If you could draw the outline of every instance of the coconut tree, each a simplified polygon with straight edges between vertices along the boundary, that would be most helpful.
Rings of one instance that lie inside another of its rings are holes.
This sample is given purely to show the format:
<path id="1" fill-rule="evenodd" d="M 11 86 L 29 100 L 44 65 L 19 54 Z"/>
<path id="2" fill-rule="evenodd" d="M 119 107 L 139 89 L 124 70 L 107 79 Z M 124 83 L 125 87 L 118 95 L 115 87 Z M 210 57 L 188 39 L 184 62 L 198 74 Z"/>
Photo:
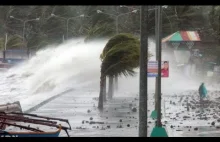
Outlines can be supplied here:
<path id="1" fill-rule="evenodd" d="M 92 41 L 90 40 L 98 39 L 109 38 L 114 35 L 114 29 L 112 25 L 112 24 L 107 23 L 101 24 L 101 23 L 94 26 L 95 27 L 90 27 L 88 30 L 88 34 L 85 39 L 85 42 Z"/>
<path id="2" fill-rule="evenodd" d="M 103 109 L 103 103 L 105 91 L 105 86 L 106 76 L 110 77 L 120 76 L 122 75 L 127 76 L 132 76 L 136 74 L 133 70 L 133 69 L 138 67 L 139 63 L 139 53 L 140 41 L 132 35 L 130 34 L 118 34 L 109 40 L 104 49 L 101 55 L 102 64 L 101 65 L 100 87 L 99 101 L 98 106 L 99 109 Z M 113 94 L 113 87 L 110 87 L 109 94 L 108 94 L 110 99 L 111 98 Z"/>
<path id="3" fill-rule="evenodd" d="M 12 49 L 17 48 L 15 49 L 20 48 L 24 46 L 23 39 L 20 35 L 10 35 L 9 37 L 8 35 L 7 44 L 6 45 L 7 49 Z M 5 38 L 0 38 L 0 50 L 4 49 L 5 45 Z"/>
<path id="4" fill-rule="evenodd" d="M 210 21 L 211 28 L 207 29 L 211 31 L 208 36 L 210 36 L 210 35 L 216 39 L 217 39 L 220 44 L 220 13 L 219 15 L 220 10 L 220 6 L 212 6 L 209 14 L 209 20 L 206 21 Z"/>
<path id="5" fill-rule="evenodd" d="M 6 48 L 9 49 L 14 49 L 14 48 L 18 49 L 24 46 L 23 40 L 22 40 L 23 38 L 22 37 L 18 35 L 15 35 L 11 36 L 11 35 L 6 38 L 8 39 L 4 38 L 0 38 L 0 50 L 3 50 L 3 55 L 4 61 L 6 57 L 5 52 Z"/>

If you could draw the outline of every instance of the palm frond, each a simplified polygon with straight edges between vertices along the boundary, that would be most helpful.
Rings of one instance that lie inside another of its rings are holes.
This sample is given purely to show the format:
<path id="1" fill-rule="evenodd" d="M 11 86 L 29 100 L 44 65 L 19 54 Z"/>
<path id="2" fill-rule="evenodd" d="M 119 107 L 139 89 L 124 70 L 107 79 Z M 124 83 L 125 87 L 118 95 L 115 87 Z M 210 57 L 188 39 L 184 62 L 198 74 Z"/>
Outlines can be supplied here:
<path id="1" fill-rule="evenodd" d="M 100 56 L 102 63 L 101 67 L 106 76 L 122 76 L 120 75 L 129 76 L 134 76 L 135 74 L 136 73 L 132 70 L 137 67 L 138 67 L 139 63 L 139 57 L 140 45 L 140 41 L 137 39 L 129 35 L 126 39 L 126 34 L 121 34 L 117 36 L 116 36 L 109 40 L 110 41 L 106 44 L 105 48 Z M 116 37 L 117 37 L 124 40 L 117 40 L 117 38 Z M 113 47 L 108 47 L 111 45 Z"/>

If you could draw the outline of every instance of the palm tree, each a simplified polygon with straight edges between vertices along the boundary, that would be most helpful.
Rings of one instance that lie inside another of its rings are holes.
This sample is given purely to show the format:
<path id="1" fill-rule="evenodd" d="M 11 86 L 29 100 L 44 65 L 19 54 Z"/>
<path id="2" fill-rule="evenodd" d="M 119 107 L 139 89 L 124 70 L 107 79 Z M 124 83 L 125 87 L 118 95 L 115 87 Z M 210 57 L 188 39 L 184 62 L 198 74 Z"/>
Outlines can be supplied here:
<path id="1" fill-rule="evenodd" d="M 7 44 L 6 45 L 7 49 L 16 49 L 14 48 L 18 49 L 19 47 L 19 49 L 23 47 L 24 46 L 23 39 L 20 35 L 10 35 L 9 37 L 8 35 Z M 5 46 L 5 38 L 0 38 L 0 50 L 3 50 Z"/>
<path id="2" fill-rule="evenodd" d="M 6 58 L 6 54 L 5 50 L 8 49 L 14 49 L 14 48 L 18 49 L 23 47 L 24 45 L 23 38 L 21 36 L 17 35 L 9 36 L 7 38 L 7 33 L 5 38 L 0 38 L 0 50 L 3 50 L 3 62 L 4 62 Z"/>
<path id="3" fill-rule="evenodd" d="M 89 31 L 88 29 L 88 34 L 85 39 L 86 43 L 88 41 L 90 41 L 94 39 L 98 39 L 109 38 L 114 35 L 115 31 L 114 26 L 113 28 L 112 24 L 106 23 L 102 24 L 100 23 L 94 26 L 95 27 L 90 27 Z"/>
<path id="4" fill-rule="evenodd" d="M 211 36 L 210 35 L 217 39 L 220 44 L 220 13 L 219 15 L 220 10 L 220 6 L 213 6 L 212 5 L 211 10 L 209 14 L 209 19 L 211 27 L 209 30 L 212 31 L 208 33 L 209 35 L 207 36 Z"/>
<path id="5" fill-rule="evenodd" d="M 135 74 L 134 70 L 133 69 L 138 67 L 139 63 L 139 54 L 140 48 L 139 50 L 140 45 L 140 41 L 132 35 L 130 34 L 118 34 L 109 40 L 104 49 L 100 57 L 101 57 L 102 62 L 101 67 L 100 88 L 99 100 L 98 107 L 99 109 L 103 109 L 103 103 L 105 91 L 105 86 L 106 76 L 110 77 L 121 76 L 121 75 L 128 76 L 134 76 Z M 109 98 L 111 98 L 113 94 L 110 94 L 114 92 L 113 91 L 113 88 L 108 88 L 112 90 L 109 90 Z"/>

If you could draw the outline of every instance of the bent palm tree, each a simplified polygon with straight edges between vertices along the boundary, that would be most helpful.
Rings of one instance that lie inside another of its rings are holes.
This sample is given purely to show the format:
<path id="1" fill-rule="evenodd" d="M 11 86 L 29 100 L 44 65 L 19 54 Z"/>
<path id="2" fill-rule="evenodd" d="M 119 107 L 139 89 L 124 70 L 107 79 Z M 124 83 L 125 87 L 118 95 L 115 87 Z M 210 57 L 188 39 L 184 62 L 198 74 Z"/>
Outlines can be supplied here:
<path id="1" fill-rule="evenodd" d="M 134 73 L 133 69 L 138 67 L 139 63 L 139 54 L 140 48 L 139 50 L 140 45 L 140 41 L 136 38 L 134 37 L 130 34 L 118 34 L 109 40 L 104 49 L 100 57 L 102 61 L 101 68 L 100 86 L 100 90 L 98 108 L 103 109 L 103 103 L 105 91 L 104 87 L 106 76 L 110 77 L 121 76 L 121 75 L 128 76 L 134 76 L 135 72 Z M 109 94 L 110 98 L 113 94 Z M 111 90 L 110 93 L 113 92 L 113 90 Z M 110 89 L 114 89 L 112 88 L 111 88 Z"/>

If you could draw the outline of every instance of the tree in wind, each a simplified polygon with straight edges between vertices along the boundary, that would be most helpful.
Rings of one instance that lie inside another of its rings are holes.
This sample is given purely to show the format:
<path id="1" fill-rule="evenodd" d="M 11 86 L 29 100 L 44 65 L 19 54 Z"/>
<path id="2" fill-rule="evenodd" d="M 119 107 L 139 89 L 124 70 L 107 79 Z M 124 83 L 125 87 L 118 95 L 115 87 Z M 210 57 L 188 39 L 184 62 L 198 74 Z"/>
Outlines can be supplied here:
<path id="1" fill-rule="evenodd" d="M 105 90 L 105 86 L 106 76 L 110 77 L 121 76 L 121 75 L 128 76 L 133 76 L 135 75 L 135 71 L 133 69 L 138 67 L 139 63 L 139 53 L 140 41 L 132 35 L 130 34 L 118 34 L 109 40 L 104 49 L 101 55 L 101 61 L 102 59 L 101 67 L 100 88 L 99 100 L 98 107 L 99 109 L 103 109 L 104 94 L 105 95 L 106 94 Z M 112 88 L 110 84 L 109 93 L 109 98 L 111 98 L 113 94 L 113 86 Z"/>

